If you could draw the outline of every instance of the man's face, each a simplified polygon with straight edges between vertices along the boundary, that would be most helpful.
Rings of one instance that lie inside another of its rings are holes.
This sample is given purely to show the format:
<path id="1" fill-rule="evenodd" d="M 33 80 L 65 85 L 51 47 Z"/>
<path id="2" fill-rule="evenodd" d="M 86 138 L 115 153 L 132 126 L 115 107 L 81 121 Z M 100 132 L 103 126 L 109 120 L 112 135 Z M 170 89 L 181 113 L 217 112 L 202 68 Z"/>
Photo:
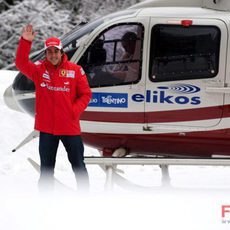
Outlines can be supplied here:
<path id="1" fill-rule="evenodd" d="M 48 61 L 52 63 L 52 64 L 56 66 L 60 64 L 62 59 L 62 54 L 61 50 L 55 47 L 50 47 L 46 49 L 46 57 Z"/>

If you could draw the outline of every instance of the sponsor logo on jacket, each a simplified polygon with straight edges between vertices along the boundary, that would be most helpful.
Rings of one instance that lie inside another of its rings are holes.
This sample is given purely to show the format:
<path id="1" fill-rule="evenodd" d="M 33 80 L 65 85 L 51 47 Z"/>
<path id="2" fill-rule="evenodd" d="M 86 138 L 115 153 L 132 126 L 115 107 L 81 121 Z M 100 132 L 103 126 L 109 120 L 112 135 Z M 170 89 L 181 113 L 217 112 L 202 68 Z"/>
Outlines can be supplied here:
<path id="1" fill-rule="evenodd" d="M 37 61 L 33 64 L 37 65 L 41 65 L 42 63 L 42 61 L 40 60 Z"/>
<path id="2" fill-rule="evenodd" d="M 46 70 L 43 74 L 42 78 L 43 77 L 45 79 L 50 80 L 50 77 L 48 71 Z"/>
<path id="3" fill-rule="evenodd" d="M 75 78 L 75 72 L 76 71 L 72 70 L 61 69 L 59 73 L 59 76 L 62 77 L 71 78 Z"/>
<path id="4" fill-rule="evenodd" d="M 43 82 L 39 85 L 43 88 L 46 88 L 51 91 L 57 91 L 66 92 L 70 92 L 70 88 L 66 87 L 67 86 L 61 87 L 57 87 L 49 85 L 48 83 Z"/>

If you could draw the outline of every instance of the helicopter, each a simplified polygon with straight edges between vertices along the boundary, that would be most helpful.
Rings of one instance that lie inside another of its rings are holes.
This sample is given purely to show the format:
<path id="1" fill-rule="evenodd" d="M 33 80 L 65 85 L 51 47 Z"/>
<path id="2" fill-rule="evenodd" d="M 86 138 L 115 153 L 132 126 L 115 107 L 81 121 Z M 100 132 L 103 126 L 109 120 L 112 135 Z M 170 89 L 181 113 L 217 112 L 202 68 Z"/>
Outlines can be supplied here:
<path id="1" fill-rule="evenodd" d="M 71 61 L 80 64 L 86 73 L 93 95 L 87 108 L 81 117 L 82 138 L 85 144 L 99 150 L 103 156 L 125 156 L 135 154 L 142 156 L 149 155 L 155 155 L 169 157 L 230 157 L 230 151 L 230 73 L 230 67 L 229 63 L 230 55 L 229 37 L 230 13 L 230 2 L 226 0 L 153 0 L 142 2 L 124 10 L 101 17 L 74 29 L 61 37 L 65 53 Z M 35 91 L 34 83 L 19 72 L 11 86 L 7 88 L 4 95 L 5 101 L 9 108 L 27 113 L 34 117 Z M 130 58 L 124 59 L 122 55 L 125 51 L 124 44 L 124 35 L 128 32 L 136 35 L 127 42 L 135 45 L 134 50 Z M 35 62 L 44 57 L 44 50 L 40 50 L 31 56 L 31 60 Z M 40 134 L 34 130 L 15 150 Z"/>

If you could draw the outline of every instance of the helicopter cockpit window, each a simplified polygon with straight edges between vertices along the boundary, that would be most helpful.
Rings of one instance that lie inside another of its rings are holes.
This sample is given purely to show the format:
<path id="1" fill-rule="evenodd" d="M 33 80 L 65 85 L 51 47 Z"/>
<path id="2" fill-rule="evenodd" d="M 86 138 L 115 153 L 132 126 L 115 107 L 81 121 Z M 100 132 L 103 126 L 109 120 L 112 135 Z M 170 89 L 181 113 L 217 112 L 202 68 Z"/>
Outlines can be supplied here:
<path id="1" fill-rule="evenodd" d="M 210 78 L 215 77 L 218 72 L 220 41 L 220 30 L 214 26 L 195 26 L 184 27 L 180 25 L 157 25 L 152 28 L 151 39 L 150 64 L 149 67 L 149 77 L 152 82 L 170 81 L 191 79 Z"/>
<path id="2" fill-rule="evenodd" d="M 78 48 L 76 43 L 77 43 L 76 40 L 72 41 L 70 44 L 67 44 L 69 45 L 64 47 L 64 51 L 68 58 L 68 60 L 71 60 L 72 56 L 73 56 L 77 49 Z"/>
<path id="3" fill-rule="evenodd" d="M 91 87 L 98 87 L 118 85 L 129 84 L 134 84 L 139 81 L 141 76 L 142 54 L 143 32 L 143 26 L 140 24 L 129 23 L 131 24 L 122 24 L 114 26 L 101 33 L 92 43 L 88 48 L 81 58 L 78 63 L 82 66 L 86 73 Z"/>

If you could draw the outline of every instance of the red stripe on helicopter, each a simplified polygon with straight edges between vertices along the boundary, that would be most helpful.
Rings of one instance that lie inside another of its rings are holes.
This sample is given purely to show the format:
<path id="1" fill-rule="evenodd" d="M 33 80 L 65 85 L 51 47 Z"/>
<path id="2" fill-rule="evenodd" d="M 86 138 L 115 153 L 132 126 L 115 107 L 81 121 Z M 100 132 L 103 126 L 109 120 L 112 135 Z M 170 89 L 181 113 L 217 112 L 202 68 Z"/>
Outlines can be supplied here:
<path id="1" fill-rule="evenodd" d="M 107 122 L 133 123 L 156 122 L 178 122 L 191 121 L 200 120 L 215 119 L 219 119 L 223 117 L 230 117 L 230 105 L 226 105 L 224 106 L 220 106 L 200 108 L 195 109 L 175 110 L 166 111 L 148 112 L 144 113 L 140 112 L 106 112 L 90 111 L 86 111 L 82 114 L 81 119 L 82 120 L 90 121 Z"/>
<path id="2" fill-rule="evenodd" d="M 102 154 L 112 155 L 113 151 L 118 148 L 122 147 L 128 150 L 129 153 L 137 153 L 140 155 L 161 155 L 179 157 L 179 156 L 198 157 L 209 157 L 213 154 L 218 155 L 226 155 L 230 156 L 230 148 L 229 129 L 225 129 L 221 130 L 207 131 L 197 132 L 191 132 L 182 137 L 178 133 L 170 134 L 128 134 L 88 133 L 82 133 L 82 137 L 85 144 L 100 150 L 106 150 Z"/>

